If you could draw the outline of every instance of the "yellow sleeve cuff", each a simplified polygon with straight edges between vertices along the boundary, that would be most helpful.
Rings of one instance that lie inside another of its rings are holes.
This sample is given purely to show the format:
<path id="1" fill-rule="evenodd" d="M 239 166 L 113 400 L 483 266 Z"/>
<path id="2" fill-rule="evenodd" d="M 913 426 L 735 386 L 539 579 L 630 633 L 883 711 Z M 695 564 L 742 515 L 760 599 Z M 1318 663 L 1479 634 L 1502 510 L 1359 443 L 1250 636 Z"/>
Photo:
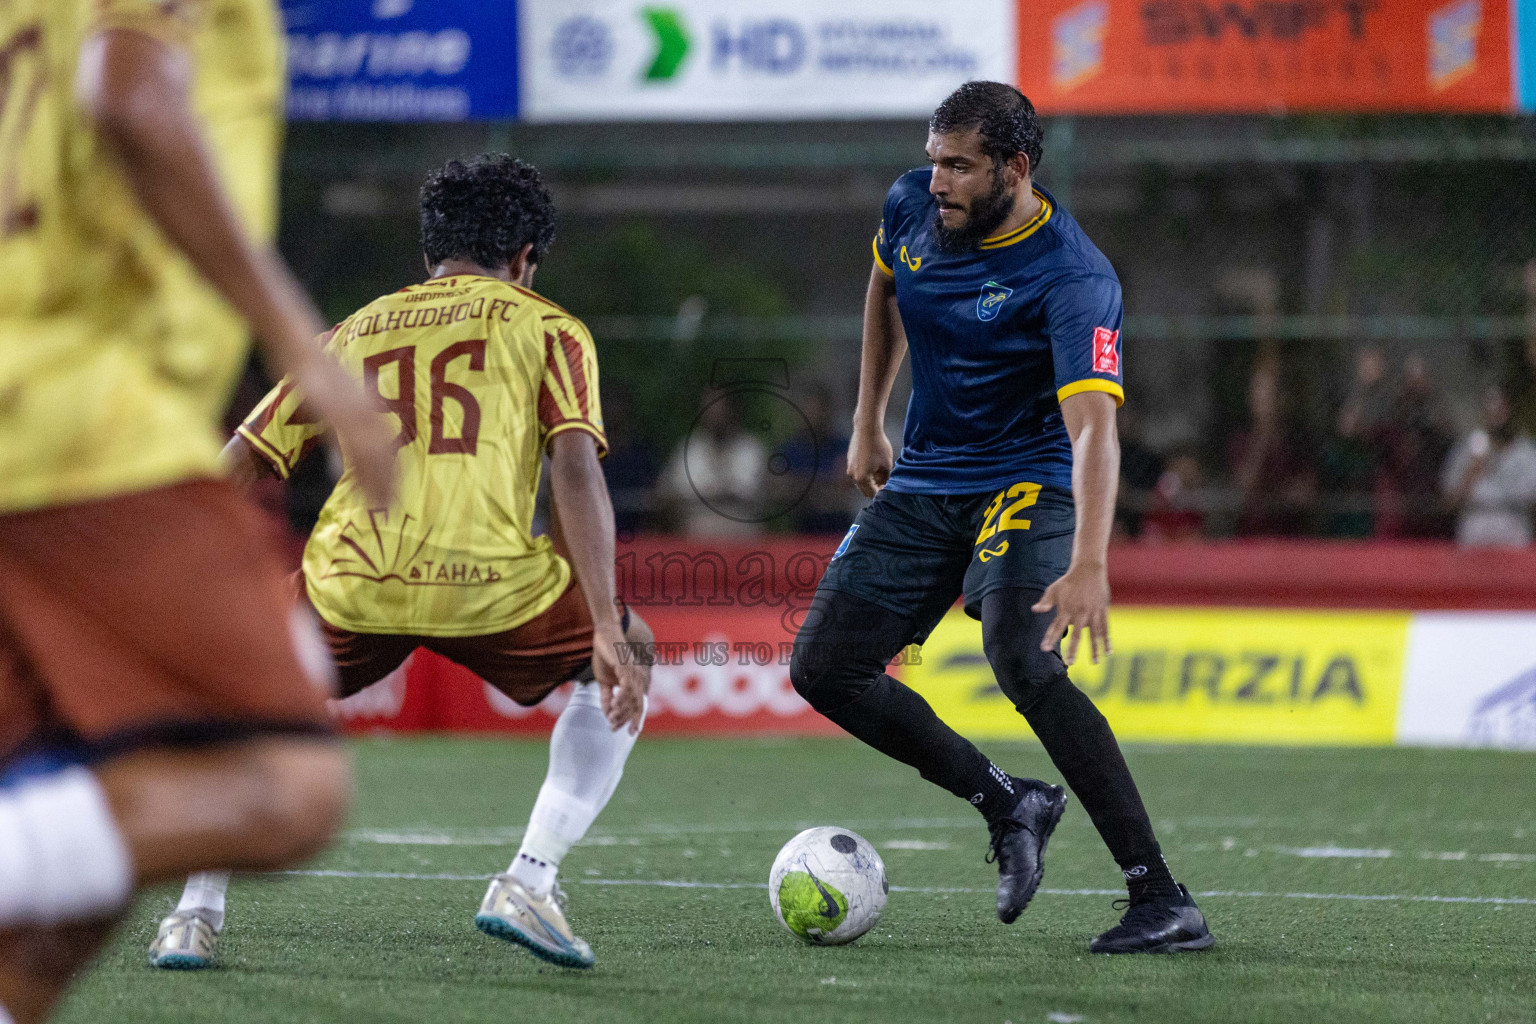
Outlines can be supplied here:
<path id="1" fill-rule="evenodd" d="M 1059 389 L 1057 393 L 1059 402 L 1077 394 L 1088 392 L 1102 392 L 1111 395 L 1114 399 L 1117 407 L 1124 404 L 1124 392 L 1122 386 L 1115 381 L 1098 378 L 1088 378 L 1068 384 Z"/>
<path id="2" fill-rule="evenodd" d="M 882 259 L 878 246 L 878 235 L 871 243 L 876 265 L 886 276 L 894 278 L 894 272 L 890 266 Z"/>
<path id="3" fill-rule="evenodd" d="M 583 420 L 569 420 L 554 425 L 545 432 L 544 443 L 546 451 L 554 436 L 562 432 L 573 429 L 582 431 L 589 434 L 596 440 L 599 459 L 605 457 L 608 451 L 608 446 L 604 432 L 590 422 Z"/>
<path id="4" fill-rule="evenodd" d="M 236 434 L 246 440 L 252 447 L 256 454 L 269 464 L 280 480 L 288 480 L 292 470 L 286 457 L 260 436 L 241 424 L 236 429 Z"/>

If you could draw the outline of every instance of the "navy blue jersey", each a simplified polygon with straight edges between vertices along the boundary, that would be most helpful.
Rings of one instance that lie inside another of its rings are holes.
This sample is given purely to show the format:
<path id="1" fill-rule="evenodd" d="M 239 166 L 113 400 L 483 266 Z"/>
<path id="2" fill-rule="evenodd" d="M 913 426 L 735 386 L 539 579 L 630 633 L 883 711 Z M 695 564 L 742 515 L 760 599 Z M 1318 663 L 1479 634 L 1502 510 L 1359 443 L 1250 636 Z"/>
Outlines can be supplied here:
<path id="1" fill-rule="evenodd" d="M 1043 205 L 1038 215 L 1015 231 L 983 240 L 978 251 L 956 254 L 940 253 L 932 232 L 937 203 L 928 191 L 932 171 L 924 167 L 904 174 L 889 191 L 873 249 L 879 269 L 894 277 L 897 301 L 910 350 L 913 390 L 906 417 L 903 446 L 886 486 L 902 492 L 960 494 L 993 490 L 1023 480 L 1071 488 L 1072 452 L 1059 401 L 1083 391 L 1103 391 L 1123 402 L 1120 337 L 1122 317 L 1121 288 L 1111 264 L 1045 191 L 1035 190 Z"/>

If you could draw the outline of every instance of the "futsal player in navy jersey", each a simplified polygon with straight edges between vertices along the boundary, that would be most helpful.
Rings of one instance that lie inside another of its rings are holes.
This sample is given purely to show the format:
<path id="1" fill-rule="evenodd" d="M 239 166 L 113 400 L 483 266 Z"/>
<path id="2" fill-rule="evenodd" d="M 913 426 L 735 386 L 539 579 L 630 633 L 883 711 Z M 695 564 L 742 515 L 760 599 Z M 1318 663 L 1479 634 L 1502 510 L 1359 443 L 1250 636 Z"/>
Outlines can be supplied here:
<path id="1" fill-rule="evenodd" d="M 1130 902 L 1122 921 L 1089 944 L 1094 953 L 1172 952 L 1207 948 L 1215 942 L 1198 907 L 1167 868 L 1143 803 L 1107 722 L 1067 674 L 1086 630 L 1093 661 L 1109 652 L 1107 556 L 1119 469 L 1116 408 L 1122 401 L 1121 290 L 1113 268 L 1065 210 L 1031 180 L 1043 150 L 1040 122 L 1027 97 L 1001 82 L 970 82 L 945 99 L 931 119 L 927 148 L 930 166 L 903 174 L 887 195 L 866 299 L 859 395 L 847 460 L 849 474 L 872 501 L 860 513 L 829 565 L 796 642 L 790 674 L 796 688 L 816 709 L 849 732 L 977 807 L 987 821 L 1000 874 L 996 911 L 1005 924 L 1017 919 L 1041 883 L 1044 848 L 1068 802 L 1062 787 L 1009 775 L 939 719 L 922 697 L 883 671 L 903 646 L 923 641 L 958 596 L 982 624 L 984 650 L 1002 690 L 1029 724 L 1099 831 L 1126 878 Z M 882 425 L 894 377 L 910 351 L 913 387 L 900 456 L 895 459 Z"/>

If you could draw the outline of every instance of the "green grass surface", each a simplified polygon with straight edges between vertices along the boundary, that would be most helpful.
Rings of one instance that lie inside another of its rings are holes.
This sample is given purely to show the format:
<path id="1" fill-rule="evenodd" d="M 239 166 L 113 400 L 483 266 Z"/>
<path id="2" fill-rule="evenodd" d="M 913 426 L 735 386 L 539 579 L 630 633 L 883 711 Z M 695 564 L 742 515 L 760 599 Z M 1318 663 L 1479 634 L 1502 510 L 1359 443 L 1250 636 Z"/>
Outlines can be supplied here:
<path id="1" fill-rule="evenodd" d="M 156 922 L 175 898 L 167 888 L 145 896 L 95 972 L 71 996 L 60 1019 L 70 1022 L 347 1022 L 906 1021 L 1179 1021 L 1536 1021 L 1536 903 L 1413 901 L 1402 897 L 1536 898 L 1536 757 L 1497 753 L 1141 747 L 1128 752 L 1174 872 L 1198 893 L 1219 943 L 1207 954 L 1116 959 L 1088 955 L 1086 940 L 1116 920 L 1109 896 L 1064 891 L 1117 888 L 1120 877 L 1080 807 L 1072 804 L 1050 847 L 1043 892 L 1013 927 L 996 921 L 980 817 L 912 772 L 848 740 L 684 741 L 642 738 L 615 799 L 563 868 L 574 924 L 596 949 L 597 969 L 582 974 L 543 966 L 516 947 L 481 936 L 470 923 L 485 885 L 478 880 L 308 876 L 237 879 L 218 969 L 192 974 L 153 971 L 144 958 Z M 505 867 L 545 770 L 543 743 L 434 739 L 357 743 L 359 794 L 349 832 L 314 868 L 341 872 L 484 876 Z M 808 823 L 854 827 L 881 848 L 893 886 L 964 891 L 893 891 L 878 928 L 849 948 L 802 946 L 772 918 L 764 882 L 778 846 Z M 1056 777 L 1038 747 L 989 744 L 988 752 L 1017 773 Z M 740 883 L 744 888 L 677 888 L 606 881 Z"/>

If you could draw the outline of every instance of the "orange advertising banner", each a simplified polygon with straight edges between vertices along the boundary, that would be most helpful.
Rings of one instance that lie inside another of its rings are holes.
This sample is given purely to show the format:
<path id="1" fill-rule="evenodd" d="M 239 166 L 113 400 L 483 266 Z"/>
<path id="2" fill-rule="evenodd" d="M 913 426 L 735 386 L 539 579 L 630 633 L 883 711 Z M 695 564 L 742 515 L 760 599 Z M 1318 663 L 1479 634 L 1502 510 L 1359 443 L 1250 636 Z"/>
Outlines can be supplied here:
<path id="1" fill-rule="evenodd" d="M 1289 111 L 1504 111 L 1513 109 L 1509 0 L 1019 0 L 1019 86 L 1043 113 L 1277 113 Z"/>

